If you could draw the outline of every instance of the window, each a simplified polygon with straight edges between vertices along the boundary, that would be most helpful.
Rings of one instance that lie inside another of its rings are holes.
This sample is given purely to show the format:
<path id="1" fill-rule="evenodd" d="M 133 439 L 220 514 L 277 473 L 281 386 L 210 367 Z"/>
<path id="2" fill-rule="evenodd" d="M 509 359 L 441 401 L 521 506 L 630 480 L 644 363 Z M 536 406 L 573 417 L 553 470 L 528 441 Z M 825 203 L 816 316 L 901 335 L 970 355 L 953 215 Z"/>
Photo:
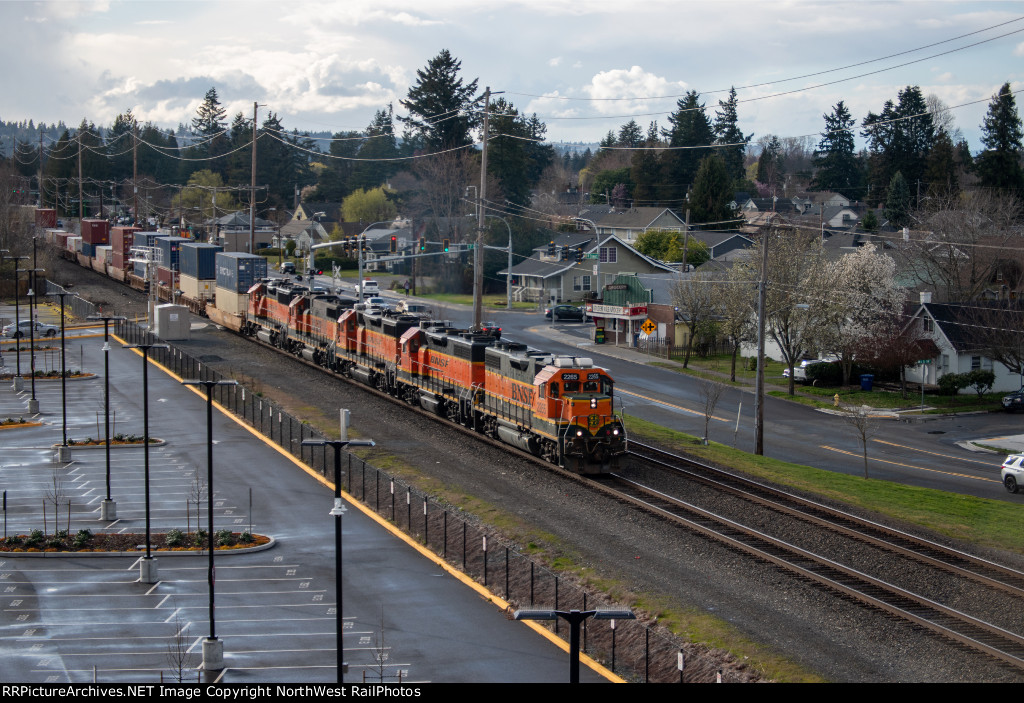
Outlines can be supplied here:
<path id="1" fill-rule="evenodd" d="M 971 370 L 981 370 L 981 356 L 971 356 Z"/>
<path id="2" fill-rule="evenodd" d="M 617 247 L 600 247 L 599 258 L 600 263 L 617 263 Z"/>
<path id="3" fill-rule="evenodd" d="M 583 276 L 575 276 L 573 279 L 573 291 L 591 291 L 591 275 L 585 275 Z"/>
<path id="4" fill-rule="evenodd" d="M 934 321 L 926 315 L 922 317 L 922 328 L 925 333 L 931 333 L 934 329 Z"/>

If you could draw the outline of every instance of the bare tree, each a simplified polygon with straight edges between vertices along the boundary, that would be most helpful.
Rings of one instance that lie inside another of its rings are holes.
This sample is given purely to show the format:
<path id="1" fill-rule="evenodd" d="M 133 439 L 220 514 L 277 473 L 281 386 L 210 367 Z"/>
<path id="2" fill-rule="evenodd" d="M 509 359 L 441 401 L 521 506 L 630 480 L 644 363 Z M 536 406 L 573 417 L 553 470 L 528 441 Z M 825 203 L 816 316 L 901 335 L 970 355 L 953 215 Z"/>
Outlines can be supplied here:
<path id="1" fill-rule="evenodd" d="M 195 669 L 195 657 L 190 650 L 191 646 L 191 639 L 188 634 L 189 625 L 183 622 L 179 615 L 175 614 L 173 622 L 173 632 L 168 641 L 165 654 L 173 678 L 179 683 L 183 683 L 187 672 Z"/>
<path id="2" fill-rule="evenodd" d="M 709 442 L 709 425 L 714 413 L 714 411 L 722 395 L 728 386 L 717 380 L 703 378 L 698 381 L 698 390 L 703 406 L 705 421 L 704 432 L 702 440 L 706 446 Z"/>
<path id="3" fill-rule="evenodd" d="M 687 368 L 696 337 L 702 326 L 716 315 L 718 308 L 718 284 L 713 278 L 713 274 L 695 273 L 674 282 L 672 289 L 672 300 L 683 316 L 689 333 L 682 367 Z"/>
<path id="4" fill-rule="evenodd" d="M 54 505 L 54 536 L 59 530 L 59 507 L 68 500 L 65 489 L 64 478 L 57 471 L 53 471 L 51 478 L 51 484 L 46 490 L 44 499 Z M 46 528 L 44 519 L 44 533 Z"/>
<path id="5" fill-rule="evenodd" d="M 729 274 L 728 279 L 719 289 L 719 298 L 721 317 L 719 330 L 729 341 L 731 348 L 730 382 L 735 382 L 737 359 L 742 343 L 756 339 L 756 311 L 754 303 L 756 299 L 756 289 L 751 281 L 744 280 L 741 269 L 734 267 Z"/>
<path id="6" fill-rule="evenodd" d="M 207 490 L 208 488 L 205 473 L 195 466 L 190 485 L 188 499 L 189 505 L 188 512 L 190 512 L 190 506 L 193 501 L 196 505 L 196 517 L 197 533 L 200 528 L 201 522 L 201 505 L 207 498 Z"/>
<path id="7" fill-rule="evenodd" d="M 1021 203 L 1009 195 L 985 191 L 967 191 L 956 197 L 933 200 L 930 208 L 919 213 L 920 227 L 893 242 L 902 270 L 927 288 L 935 291 L 937 301 L 963 302 L 977 299 L 987 292 L 1000 298 L 1020 290 L 1024 283 L 1024 240 L 1019 225 Z"/>
<path id="8" fill-rule="evenodd" d="M 845 408 L 842 417 L 854 430 L 861 445 L 864 465 L 864 478 L 869 479 L 868 462 L 868 443 L 878 429 L 878 417 L 871 415 L 871 408 L 867 406 L 854 407 L 850 406 Z"/>

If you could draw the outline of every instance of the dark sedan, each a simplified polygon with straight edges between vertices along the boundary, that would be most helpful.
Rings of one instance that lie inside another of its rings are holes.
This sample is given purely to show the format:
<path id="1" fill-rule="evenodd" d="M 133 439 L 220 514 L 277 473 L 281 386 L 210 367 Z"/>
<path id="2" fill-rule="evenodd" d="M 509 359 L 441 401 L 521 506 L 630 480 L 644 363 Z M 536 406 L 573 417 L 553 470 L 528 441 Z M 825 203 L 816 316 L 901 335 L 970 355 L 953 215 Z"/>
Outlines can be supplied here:
<path id="1" fill-rule="evenodd" d="M 584 309 L 571 305 L 561 304 L 545 310 L 545 317 L 550 319 L 554 313 L 554 320 L 569 320 L 584 321 Z"/>

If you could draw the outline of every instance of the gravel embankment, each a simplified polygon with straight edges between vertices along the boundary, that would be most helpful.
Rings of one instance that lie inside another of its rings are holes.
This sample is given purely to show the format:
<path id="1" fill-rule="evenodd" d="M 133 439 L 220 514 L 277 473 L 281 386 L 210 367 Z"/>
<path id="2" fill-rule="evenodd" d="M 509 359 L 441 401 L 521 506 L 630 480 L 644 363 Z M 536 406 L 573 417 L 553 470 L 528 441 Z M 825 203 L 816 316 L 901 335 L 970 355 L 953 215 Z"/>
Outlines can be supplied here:
<path id="1" fill-rule="evenodd" d="M 617 580 L 652 602 L 717 615 L 751 638 L 833 681 L 1024 681 L 1024 673 L 964 649 L 880 613 L 851 603 L 767 564 L 761 564 L 537 466 L 229 333 L 205 329 L 180 346 L 222 368 L 260 379 L 261 390 L 299 416 L 334 427 L 340 407 L 353 409 L 353 424 L 362 436 L 370 436 L 389 453 L 458 494 L 468 494 L 517 516 L 533 532 L 552 535 L 559 548 L 598 576 Z M 128 316 L 144 309 L 140 295 L 112 287 L 103 278 L 64 262 L 54 280 L 74 282 L 73 291 L 106 303 L 105 309 Z M 863 555 L 872 567 L 895 578 L 914 580 L 913 570 L 872 550 Z M 964 587 L 956 602 L 986 601 L 973 604 L 983 614 L 1001 606 L 1005 609 L 1007 596 L 977 595 L 977 587 Z M 781 527 L 794 537 L 827 548 L 829 539 L 805 534 L 810 530 L 797 524 Z M 937 597 L 944 597 L 941 583 L 934 586 Z M 706 494 L 701 498 L 714 503 L 722 499 Z M 749 516 L 752 508 L 733 508 Z M 776 518 L 758 518 L 775 524 Z"/>

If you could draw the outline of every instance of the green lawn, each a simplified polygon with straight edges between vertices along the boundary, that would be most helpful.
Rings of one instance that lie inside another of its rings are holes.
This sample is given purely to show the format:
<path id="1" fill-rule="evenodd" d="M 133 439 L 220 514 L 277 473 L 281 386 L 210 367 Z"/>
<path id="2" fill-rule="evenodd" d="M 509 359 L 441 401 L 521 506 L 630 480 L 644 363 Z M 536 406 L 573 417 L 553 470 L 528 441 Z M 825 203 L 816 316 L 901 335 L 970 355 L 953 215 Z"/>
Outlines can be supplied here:
<path id="1" fill-rule="evenodd" d="M 427 293 L 425 294 L 419 294 L 418 297 L 443 303 L 473 306 L 473 296 L 469 294 L 435 293 Z M 483 304 L 485 308 L 505 308 L 507 297 L 503 294 L 491 294 L 483 296 Z M 527 302 L 513 302 L 512 309 L 531 310 L 537 310 L 537 303 Z"/>

